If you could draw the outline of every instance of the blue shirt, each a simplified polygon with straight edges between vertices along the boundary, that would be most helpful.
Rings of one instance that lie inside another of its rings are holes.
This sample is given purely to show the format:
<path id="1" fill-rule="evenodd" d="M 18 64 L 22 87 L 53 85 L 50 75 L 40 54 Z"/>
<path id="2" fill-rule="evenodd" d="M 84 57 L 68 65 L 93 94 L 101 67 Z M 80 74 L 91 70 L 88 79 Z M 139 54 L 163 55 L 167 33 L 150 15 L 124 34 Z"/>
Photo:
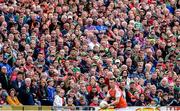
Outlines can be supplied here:
<path id="1" fill-rule="evenodd" d="M 48 100 L 52 101 L 53 103 L 54 99 L 55 93 L 55 88 L 53 87 L 48 86 L 47 89 L 48 96 Z"/>
<path id="2" fill-rule="evenodd" d="M 97 27 L 96 25 L 96 30 L 101 31 L 106 31 L 108 28 L 107 27 L 102 25 L 98 25 Z"/>
<path id="3" fill-rule="evenodd" d="M 7 70 L 7 74 L 9 78 L 10 77 L 12 73 L 12 67 L 8 64 L 0 62 L 0 67 L 1 69 L 4 65 L 5 66 Z"/>

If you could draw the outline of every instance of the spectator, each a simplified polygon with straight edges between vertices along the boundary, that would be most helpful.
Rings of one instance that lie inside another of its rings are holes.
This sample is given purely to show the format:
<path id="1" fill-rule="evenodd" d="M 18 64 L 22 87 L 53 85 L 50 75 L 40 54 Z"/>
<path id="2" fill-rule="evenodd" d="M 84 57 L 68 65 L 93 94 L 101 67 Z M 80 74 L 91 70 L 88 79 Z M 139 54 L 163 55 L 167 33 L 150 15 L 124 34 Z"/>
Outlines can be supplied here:
<path id="1" fill-rule="evenodd" d="M 55 94 L 55 88 L 53 87 L 54 83 L 54 80 L 53 79 L 49 79 L 47 82 L 48 85 L 47 88 L 48 100 L 50 104 L 48 105 L 53 105 L 54 98 Z"/>
<path id="2" fill-rule="evenodd" d="M 71 108 L 69 109 L 73 110 L 75 109 L 75 105 L 73 103 L 73 97 L 72 99 L 71 97 L 67 99 L 67 104 L 65 105 L 69 107 L 67 108 Z"/>
<path id="3" fill-rule="evenodd" d="M 23 74 L 22 72 L 18 72 L 17 77 L 13 82 L 12 80 L 11 87 L 14 88 L 18 93 L 20 90 L 21 86 L 23 86 L 24 85 Z"/>
<path id="4" fill-rule="evenodd" d="M 55 97 L 53 104 L 53 106 L 57 107 L 57 109 L 58 109 L 64 105 L 65 104 L 64 100 L 65 101 L 63 97 L 64 97 L 64 90 L 63 89 L 59 89 L 58 91 L 57 89 L 57 95 Z M 60 88 L 60 87 L 59 86 L 59 88 Z"/>
<path id="5" fill-rule="evenodd" d="M 18 97 L 22 97 L 24 98 L 19 98 L 21 103 L 24 105 L 34 105 L 35 104 L 32 91 L 31 88 L 31 79 L 30 78 L 26 78 L 25 81 L 25 85 L 22 86 L 19 93 L 20 96 Z"/>
<path id="6" fill-rule="evenodd" d="M 135 104 L 137 106 L 146 106 L 147 104 L 145 100 L 145 95 L 144 94 L 140 94 L 140 98 L 139 99 Z"/>
<path id="7" fill-rule="evenodd" d="M 19 101 L 17 97 L 16 98 L 16 93 L 15 89 L 11 88 L 13 89 L 10 89 L 9 97 L 8 95 L 7 97 L 7 101 L 9 105 L 13 105 L 14 106 L 18 105 L 22 105 Z"/>
<path id="8" fill-rule="evenodd" d="M 7 90 L 8 91 L 10 86 L 9 82 L 10 84 L 9 79 L 9 78 L 7 74 L 7 69 L 4 65 L 1 69 L 0 80 L 2 87 L 2 88 Z"/>
<path id="9" fill-rule="evenodd" d="M 41 78 L 39 87 L 38 92 L 37 94 L 39 95 L 37 95 L 39 100 L 40 100 L 42 106 L 43 105 L 49 105 L 50 104 L 48 98 L 48 93 L 46 83 L 46 79 Z"/>
<path id="10" fill-rule="evenodd" d="M 90 104 L 90 106 L 95 106 L 93 107 L 98 106 L 99 102 L 98 104 L 98 98 L 96 97 L 95 96 Z"/>
<path id="11" fill-rule="evenodd" d="M 6 105 L 7 103 L 6 104 L 6 99 L 5 99 L 7 95 L 6 92 L 6 90 L 2 89 L 1 83 L 0 85 L 0 104 L 2 105 Z"/>

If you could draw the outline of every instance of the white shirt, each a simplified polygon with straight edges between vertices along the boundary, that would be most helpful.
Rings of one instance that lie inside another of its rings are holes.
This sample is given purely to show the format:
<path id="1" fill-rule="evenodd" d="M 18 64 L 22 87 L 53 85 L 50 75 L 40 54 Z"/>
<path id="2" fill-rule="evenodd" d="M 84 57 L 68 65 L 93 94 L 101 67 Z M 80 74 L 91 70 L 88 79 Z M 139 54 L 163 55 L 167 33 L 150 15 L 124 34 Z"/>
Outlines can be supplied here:
<path id="1" fill-rule="evenodd" d="M 63 100 L 59 95 L 55 95 L 55 100 L 54 98 L 53 106 L 56 106 L 61 107 L 63 104 Z"/>
<path id="2" fill-rule="evenodd" d="M 94 44 L 93 42 L 90 42 L 88 45 L 91 50 L 93 49 L 95 45 L 99 47 L 100 45 L 98 43 Z"/>

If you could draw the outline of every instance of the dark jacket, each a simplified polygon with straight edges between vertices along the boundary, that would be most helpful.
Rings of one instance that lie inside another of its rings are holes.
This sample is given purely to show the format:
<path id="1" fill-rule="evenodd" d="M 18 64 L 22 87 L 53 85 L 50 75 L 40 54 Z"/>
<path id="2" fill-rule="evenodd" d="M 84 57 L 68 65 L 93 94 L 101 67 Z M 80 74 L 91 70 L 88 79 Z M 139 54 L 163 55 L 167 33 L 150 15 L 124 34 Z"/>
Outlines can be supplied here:
<path id="1" fill-rule="evenodd" d="M 135 106 L 146 106 L 148 104 L 144 101 L 138 100 L 135 104 Z"/>
<path id="2" fill-rule="evenodd" d="M 17 79 L 11 82 L 11 87 L 14 88 L 18 93 L 20 90 L 21 86 L 25 85 L 24 84 L 24 81 L 19 81 L 19 83 Z M 19 85 L 20 82 L 21 85 Z"/>
<path id="3" fill-rule="evenodd" d="M 39 100 L 41 101 L 42 100 L 47 100 L 48 98 L 48 94 L 46 85 L 45 87 L 40 86 L 38 90 L 38 95 L 37 95 Z"/>
<path id="4" fill-rule="evenodd" d="M 20 89 L 19 96 L 18 97 L 22 104 L 25 105 L 34 105 L 35 104 L 34 101 L 32 90 L 31 88 L 27 88 L 26 85 L 22 86 Z"/>
<path id="5" fill-rule="evenodd" d="M 0 82 L 2 86 L 2 88 L 7 90 L 7 92 L 10 88 L 10 86 L 9 77 L 5 74 L 0 73 Z"/>

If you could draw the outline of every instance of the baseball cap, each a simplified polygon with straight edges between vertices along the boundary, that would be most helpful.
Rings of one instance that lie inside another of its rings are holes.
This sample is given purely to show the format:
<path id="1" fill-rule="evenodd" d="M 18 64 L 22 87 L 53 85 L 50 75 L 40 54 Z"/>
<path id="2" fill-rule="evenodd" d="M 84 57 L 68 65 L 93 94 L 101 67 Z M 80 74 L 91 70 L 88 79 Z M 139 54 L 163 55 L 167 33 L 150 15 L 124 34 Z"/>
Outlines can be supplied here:
<path id="1" fill-rule="evenodd" d="M 87 56 L 87 53 L 85 52 L 83 52 L 79 55 L 83 56 Z"/>
<path id="2" fill-rule="evenodd" d="M 95 60 L 99 60 L 99 58 L 96 54 L 93 58 Z"/>
<path id="3" fill-rule="evenodd" d="M 115 63 L 120 63 L 120 61 L 121 60 L 117 59 L 116 58 Z"/>

